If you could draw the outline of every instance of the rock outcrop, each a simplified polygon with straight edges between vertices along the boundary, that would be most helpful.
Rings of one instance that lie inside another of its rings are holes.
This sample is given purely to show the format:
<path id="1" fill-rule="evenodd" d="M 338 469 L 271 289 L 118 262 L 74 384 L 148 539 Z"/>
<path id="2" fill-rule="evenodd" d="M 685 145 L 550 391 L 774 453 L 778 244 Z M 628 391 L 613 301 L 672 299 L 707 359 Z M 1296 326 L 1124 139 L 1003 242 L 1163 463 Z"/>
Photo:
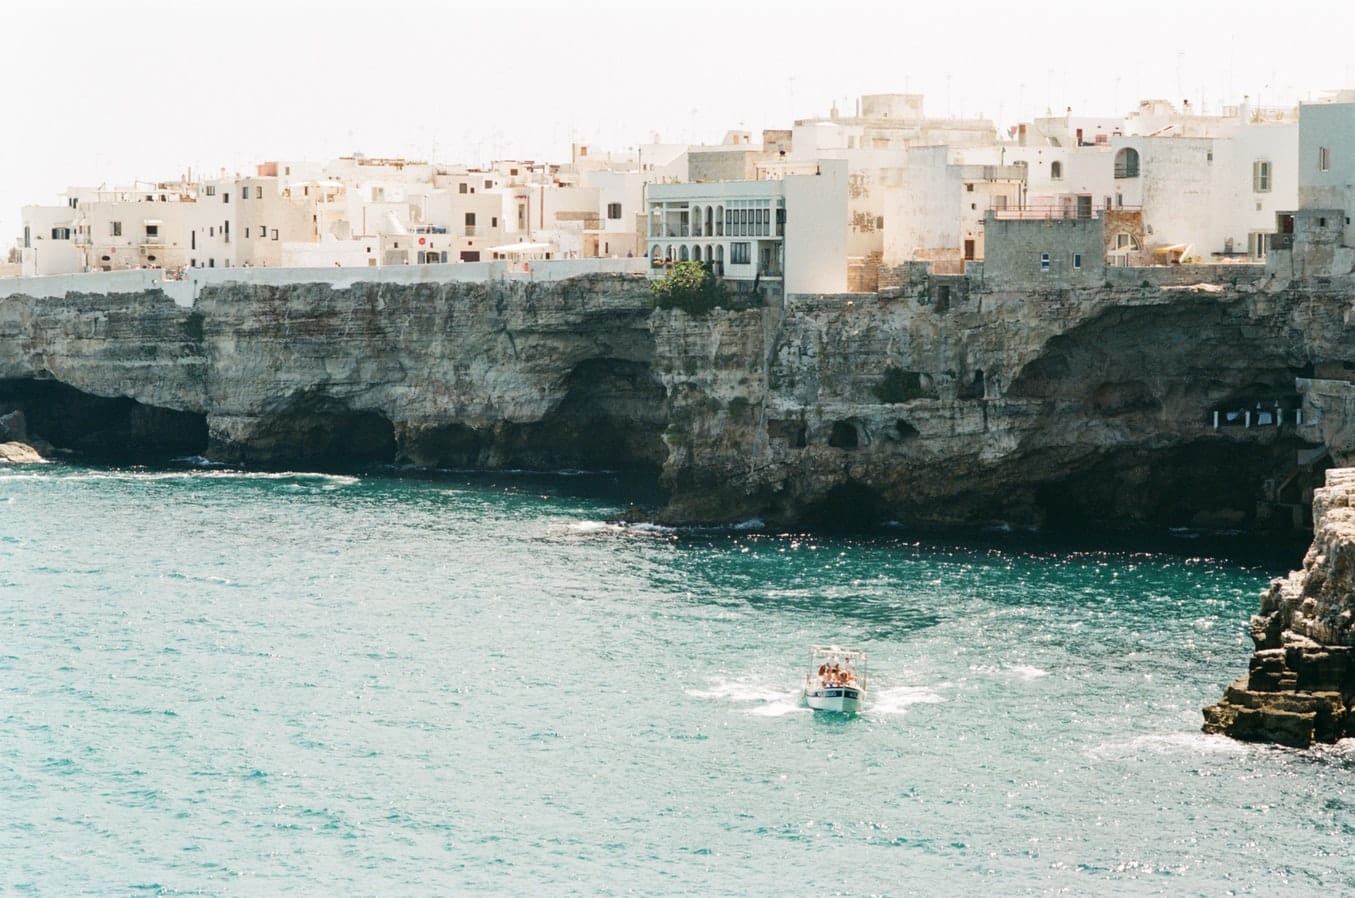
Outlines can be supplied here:
<path id="1" fill-rule="evenodd" d="M 10 441 L 8 442 L 0 442 L 0 464 L 39 464 L 47 462 L 34 447 L 21 442 Z"/>
<path id="2" fill-rule="evenodd" d="M 235 282 L 203 288 L 191 310 L 159 294 L 0 298 L 0 415 L 22 410 L 30 433 L 62 448 L 127 455 L 203 454 L 238 465 L 335 468 L 383 462 L 433 467 L 634 468 L 663 483 L 669 498 L 655 516 L 671 524 L 762 519 L 772 526 L 895 520 L 908 526 L 1009 524 L 1264 529 L 1303 528 L 1307 500 L 1331 461 L 1355 461 L 1355 287 L 1345 278 L 1282 279 L 1249 265 L 1197 271 L 1106 269 L 1106 281 L 1075 286 L 1012 286 L 974 276 L 941 278 L 915 266 L 879 295 L 795 296 L 771 306 L 693 314 L 654 307 L 643 278 L 599 274 L 558 282 L 288 284 Z"/>
<path id="3" fill-rule="evenodd" d="M 1225 734 L 1238 739 L 1305 747 L 1315 741 L 1332 742 L 1355 735 L 1355 655 L 1355 488 L 1355 467 L 1328 470 L 1326 487 L 1314 491 L 1314 538 L 1301 569 L 1274 581 L 1263 595 L 1260 612 L 1251 619 L 1251 633 L 1256 649 L 1249 666 L 1249 673 L 1228 687 L 1220 703 L 1204 708 L 1204 732 Z"/>

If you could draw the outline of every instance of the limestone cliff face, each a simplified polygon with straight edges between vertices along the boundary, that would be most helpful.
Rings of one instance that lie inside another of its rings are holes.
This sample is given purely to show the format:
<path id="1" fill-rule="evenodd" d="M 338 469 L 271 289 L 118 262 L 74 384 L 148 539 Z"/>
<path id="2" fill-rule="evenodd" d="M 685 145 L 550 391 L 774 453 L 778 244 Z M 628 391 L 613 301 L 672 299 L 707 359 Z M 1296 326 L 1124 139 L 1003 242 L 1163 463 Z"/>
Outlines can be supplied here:
<path id="1" fill-rule="evenodd" d="M 651 371 L 655 348 L 647 323 L 651 303 L 643 280 L 591 276 L 556 285 L 521 283 L 403 285 L 358 284 L 344 291 L 313 283 L 281 288 L 230 285 L 204 293 L 196 307 L 204 319 L 204 350 L 207 357 L 206 410 L 214 456 L 248 463 L 397 461 L 426 466 L 662 464 L 662 446 L 657 436 L 665 417 L 664 393 Z"/>
<path id="2" fill-rule="evenodd" d="M 1355 735 L 1355 666 L 1352 662 L 1352 648 L 1355 644 L 1355 504 L 1355 467 L 1328 470 L 1326 487 L 1314 492 L 1314 538 L 1301 569 L 1273 582 L 1262 598 L 1260 613 L 1251 619 L 1251 632 L 1256 647 L 1248 673 L 1229 687 L 1220 703 L 1204 708 L 1206 732 L 1227 734 L 1236 738 L 1305 747 L 1315 741 L 1331 742 Z"/>
<path id="3" fill-rule="evenodd" d="M 383 285 L 363 282 L 346 289 L 303 283 L 281 287 L 235 283 L 204 289 L 190 312 L 156 293 L 37 300 L 20 296 L 0 300 L 0 414 L 12 405 L 25 409 L 31 430 L 61 446 L 91 450 L 93 441 L 76 432 L 95 407 L 103 418 L 140 419 L 142 424 L 98 431 L 105 444 L 144 448 L 148 421 L 162 424 L 160 447 L 253 465 L 349 466 L 374 462 L 440 466 L 605 466 L 636 464 L 656 470 L 663 461 L 664 390 L 651 373 L 655 347 L 647 323 L 652 301 L 641 279 L 597 276 L 548 285 L 514 282 Z M 114 408 L 89 401 L 94 397 L 114 399 Z"/>
<path id="4" fill-rule="evenodd" d="M 894 520 L 909 524 L 1080 524 L 1259 528 L 1301 525 L 1306 500 L 1329 460 L 1355 456 L 1355 332 L 1351 285 L 1341 280 L 1286 280 L 1243 267 L 1209 271 L 1213 286 L 1192 285 L 1183 270 L 1108 272 L 1105 284 L 1013 290 L 974 277 L 933 277 L 910 267 L 898 287 L 875 295 L 791 297 L 781 305 L 696 316 L 654 308 L 642 278 L 596 275 L 558 283 L 287 285 L 236 283 L 203 289 L 191 311 L 158 294 L 0 299 L 0 415 L 21 408 L 33 433 L 61 447 L 199 453 L 243 464 L 331 466 L 399 462 L 425 466 L 642 467 L 658 473 L 672 498 L 658 515 L 669 522 L 764 520 L 773 525 Z"/>
<path id="5" fill-rule="evenodd" d="M 1348 287 L 1279 282 L 1243 268 L 1251 282 L 1206 287 L 1139 284 L 1050 292 L 1006 292 L 962 279 L 917 277 L 899 290 L 877 296 L 791 298 L 784 309 L 722 314 L 695 321 L 675 312 L 656 313 L 652 322 L 659 354 L 656 366 L 671 399 L 666 473 L 675 489 L 668 520 L 759 518 L 779 522 L 829 517 L 895 519 L 911 524 L 1046 523 L 1223 527 L 1291 526 L 1322 467 L 1322 431 L 1312 418 L 1298 427 L 1296 378 L 1354 359 Z M 1264 405 L 1271 426 L 1229 426 L 1228 411 Z M 1347 453 L 1351 446 L 1336 432 L 1333 450 Z M 1224 426 L 1214 429 L 1212 411 L 1224 410 Z"/>

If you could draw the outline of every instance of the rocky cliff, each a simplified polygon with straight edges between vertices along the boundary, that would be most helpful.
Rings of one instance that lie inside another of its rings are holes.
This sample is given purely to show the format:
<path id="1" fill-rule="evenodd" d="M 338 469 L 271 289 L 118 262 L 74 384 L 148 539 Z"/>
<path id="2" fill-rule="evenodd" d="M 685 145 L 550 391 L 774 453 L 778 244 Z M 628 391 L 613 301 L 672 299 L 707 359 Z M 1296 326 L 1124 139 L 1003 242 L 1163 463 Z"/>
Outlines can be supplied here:
<path id="1" fill-rule="evenodd" d="M 1326 487 L 1316 490 L 1313 501 L 1314 537 L 1301 569 L 1273 582 L 1262 598 L 1260 613 L 1251 619 L 1251 632 L 1256 649 L 1246 674 L 1228 687 L 1220 703 L 1204 708 L 1205 732 L 1222 733 L 1240 739 L 1306 747 L 1314 741 L 1333 742 L 1355 734 L 1355 665 L 1352 661 L 1352 648 L 1355 644 L 1355 506 L 1355 467 L 1328 470 Z"/>
<path id="2" fill-rule="evenodd" d="M 671 496 L 657 515 L 668 522 L 764 520 L 773 525 L 894 520 L 913 525 L 1074 524 L 1255 528 L 1303 526 L 1306 500 L 1325 467 L 1355 451 L 1351 285 L 1340 279 L 1285 279 L 1252 267 L 1209 270 L 1207 285 L 1193 283 L 1178 270 L 1108 274 L 1102 285 L 1018 289 L 971 277 L 934 277 L 913 266 L 881 294 L 789 298 L 772 306 L 697 315 L 654 309 L 642 278 L 596 275 L 557 283 L 287 285 L 235 283 L 203 289 L 191 311 L 157 293 L 0 299 L 0 414 L 21 408 L 31 432 L 61 447 L 139 455 L 200 453 L 246 465 L 340 467 L 385 461 L 437 467 L 633 467 L 659 476 Z"/>

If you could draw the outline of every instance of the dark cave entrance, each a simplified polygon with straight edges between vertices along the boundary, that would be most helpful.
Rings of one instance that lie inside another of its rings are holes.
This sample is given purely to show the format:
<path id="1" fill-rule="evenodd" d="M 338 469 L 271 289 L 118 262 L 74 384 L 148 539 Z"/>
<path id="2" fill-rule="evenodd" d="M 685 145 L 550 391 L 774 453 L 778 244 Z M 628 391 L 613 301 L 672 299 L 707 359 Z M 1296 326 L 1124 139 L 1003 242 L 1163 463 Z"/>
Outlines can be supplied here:
<path id="1" fill-rule="evenodd" d="M 142 404 L 127 397 L 98 397 L 55 380 L 9 379 L 0 381 L 0 416 L 15 411 L 22 412 L 27 436 L 31 441 L 48 443 L 56 449 L 70 451 L 93 461 L 113 463 L 156 462 L 179 456 L 202 454 L 208 446 L 208 428 L 203 414 Z"/>
<path id="2" fill-rule="evenodd" d="M 857 482 L 847 482 L 834 487 L 819 500 L 808 505 L 803 518 L 814 522 L 816 527 L 832 532 L 856 532 L 867 531 L 877 528 L 891 517 L 889 505 L 877 490 Z"/>
<path id="3" fill-rule="evenodd" d="M 1321 484 L 1330 461 L 1325 459 L 1301 466 L 1295 463 L 1298 451 L 1308 446 L 1289 439 L 1266 444 L 1206 439 L 1161 452 L 1134 450 L 1116 453 L 1061 480 L 1039 486 L 1035 499 L 1044 515 L 1046 530 L 1068 533 L 1088 528 L 1117 531 L 1186 529 L 1283 533 L 1294 533 L 1311 527 L 1311 489 Z"/>
<path id="4" fill-rule="evenodd" d="M 392 422 L 379 412 L 352 409 L 340 401 L 327 398 L 305 397 L 293 401 L 286 410 L 275 413 L 262 422 L 247 445 L 214 446 L 211 455 L 220 460 L 267 468 L 300 467 L 321 470 L 352 470 L 372 465 L 393 464 L 396 457 L 396 439 Z"/>
<path id="5" fill-rule="evenodd" d="M 580 361 L 561 381 L 561 399 L 539 422 L 472 427 L 458 422 L 403 427 L 399 436 L 398 461 L 426 468 L 481 469 L 486 471 L 508 469 L 543 472 L 570 471 L 613 471 L 639 494 L 658 496 L 658 477 L 668 453 L 661 436 L 668 423 L 667 391 L 646 364 L 611 358 Z"/>

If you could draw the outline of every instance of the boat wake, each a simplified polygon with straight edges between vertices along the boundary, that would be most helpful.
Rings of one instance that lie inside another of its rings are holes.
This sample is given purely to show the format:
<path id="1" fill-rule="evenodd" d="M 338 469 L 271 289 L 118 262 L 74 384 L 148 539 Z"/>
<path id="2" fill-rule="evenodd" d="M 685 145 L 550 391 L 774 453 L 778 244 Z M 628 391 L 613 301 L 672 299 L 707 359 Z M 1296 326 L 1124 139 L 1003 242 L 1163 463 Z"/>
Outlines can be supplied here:
<path id="1" fill-rule="evenodd" d="M 869 696 L 862 712 L 868 716 L 885 716 L 905 714 L 911 706 L 921 704 L 938 704 L 946 701 L 943 696 L 929 687 L 917 686 L 897 686 L 874 690 Z"/>
<path id="2" fill-rule="evenodd" d="M 799 689 L 787 691 L 766 685 L 734 680 L 713 680 L 708 688 L 687 690 L 687 694 L 696 698 L 717 700 L 750 705 L 745 711 L 756 716 L 777 717 L 787 714 L 810 711 L 801 703 L 801 693 Z"/>
<path id="3" fill-rule="evenodd" d="M 735 680 L 713 680 L 707 688 L 691 689 L 686 692 L 692 697 L 747 705 L 745 712 L 755 716 L 776 717 L 797 713 L 813 713 L 804 703 L 801 688 L 786 690 L 759 683 Z M 861 713 L 868 717 L 904 715 L 912 705 L 943 703 L 946 699 L 933 688 L 922 686 L 896 686 L 872 690 Z"/>

